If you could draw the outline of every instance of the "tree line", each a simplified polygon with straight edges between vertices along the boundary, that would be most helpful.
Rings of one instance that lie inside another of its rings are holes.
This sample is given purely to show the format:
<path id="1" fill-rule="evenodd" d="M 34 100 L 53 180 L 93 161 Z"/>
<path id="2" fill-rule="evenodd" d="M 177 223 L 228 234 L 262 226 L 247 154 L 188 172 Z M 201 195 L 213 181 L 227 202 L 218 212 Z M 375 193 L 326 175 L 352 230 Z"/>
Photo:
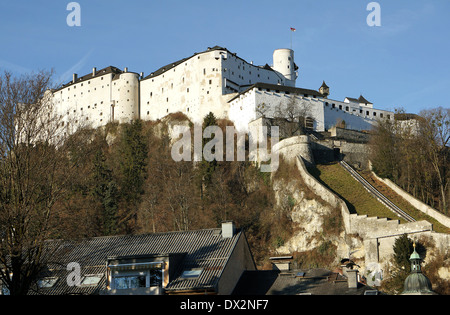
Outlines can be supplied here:
<path id="1" fill-rule="evenodd" d="M 449 212 L 450 192 L 450 151 L 449 147 L 450 135 L 450 109 L 441 107 L 431 109 L 423 110 L 417 115 L 407 114 L 402 110 L 397 111 L 395 121 L 380 121 L 373 133 L 371 140 L 372 149 L 371 159 L 375 173 L 384 178 L 388 178 L 415 197 L 448 216 Z"/>

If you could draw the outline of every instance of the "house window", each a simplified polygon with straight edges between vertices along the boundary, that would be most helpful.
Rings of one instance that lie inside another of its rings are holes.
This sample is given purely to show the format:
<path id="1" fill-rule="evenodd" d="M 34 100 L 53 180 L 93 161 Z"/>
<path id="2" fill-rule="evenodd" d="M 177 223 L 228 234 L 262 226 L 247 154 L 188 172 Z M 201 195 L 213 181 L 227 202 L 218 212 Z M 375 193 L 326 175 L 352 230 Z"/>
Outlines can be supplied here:
<path id="1" fill-rule="evenodd" d="M 82 278 L 80 285 L 81 284 L 83 286 L 93 286 L 97 285 L 100 281 L 102 279 L 103 275 L 88 275 Z"/>
<path id="2" fill-rule="evenodd" d="M 181 278 L 187 279 L 191 279 L 198 278 L 200 275 L 203 269 L 191 269 L 189 270 L 184 270 L 181 276 Z"/>
<path id="3" fill-rule="evenodd" d="M 38 287 L 41 288 L 50 288 L 54 286 L 58 280 L 60 278 L 54 277 L 50 277 L 52 278 L 47 278 L 39 279 L 38 282 Z"/>
<path id="4" fill-rule="evenodd" d="M 117 289 L 130 289 L 146 287 L 146 276 L 144 275 L 138 275 L 136 276 L 128 276 L 114 277 L 114 287 Z"/>

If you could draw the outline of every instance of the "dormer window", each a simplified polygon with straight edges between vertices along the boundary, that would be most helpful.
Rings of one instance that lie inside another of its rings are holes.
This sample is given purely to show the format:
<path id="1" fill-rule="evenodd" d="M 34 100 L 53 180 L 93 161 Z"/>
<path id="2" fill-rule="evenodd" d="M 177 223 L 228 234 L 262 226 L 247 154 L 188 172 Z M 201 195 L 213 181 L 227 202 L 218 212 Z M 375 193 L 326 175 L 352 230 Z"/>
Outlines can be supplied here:
<path id="1" fill-rule="evenodd" d="M 113 260 L 107 265 L 111 275 L 110 282 L 110 286 L 111 290 L 121 290 L 145 288 L 160 288 L 163 284 L 164 274 L 163 270 L 164 266 L 164 261 L 139 262 L 134 259 L 129 260 L 128 259 L 121 261 Z"/>

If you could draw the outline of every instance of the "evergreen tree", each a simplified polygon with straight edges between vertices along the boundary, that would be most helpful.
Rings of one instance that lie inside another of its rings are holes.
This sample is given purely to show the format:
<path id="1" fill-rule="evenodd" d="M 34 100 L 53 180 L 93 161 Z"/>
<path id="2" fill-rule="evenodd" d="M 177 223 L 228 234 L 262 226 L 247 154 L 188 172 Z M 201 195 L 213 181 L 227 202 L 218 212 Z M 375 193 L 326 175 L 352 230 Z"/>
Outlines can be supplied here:
<path id="1" fill-rule="evenodd" d="M 94 181 L 93 194 L 101 206 L 103 233 L 105 235 L 114 235 L 117 231 L 117 215 L 119 196 L 116 183 L 113 178 L 111 169 L 109 169 L 106 163 L 106 158 L 102 150 L 99 150 L 94 157 L 93 166 L 93 183 Z"/>
<path id="2" fill-rule="evenodd" d="M 412 240 L 409 239 L 406 234 L 403 234 L 403 235 L 396 239 L 393 247 L 394 253 L 394 259 L 397 265 L 400 269 L 404 270 L 406 274 L 409 274 L 410 270 L 410 262 L 409 260 L 410 256 L 414 249 Z"/>
<path id="3" fill-rule="evenodd" d="M 134 120 L 131 124 L 125 125 L 123 131 L 119 149 L 119 165 L 121 173 L 121 191 L 124 199 L 129 202 L 138 202 L 143 191 L 143 186 L 145 179 L 148 154 L 148 145 L 143 134 L 141 120 Z"/>
<path id="4" fill-rule="evenodd" d="M 203 158 L 200 164 L 201 185 L 206 187 L 211 183 L 212 176 L 217 166 L 217 160 L 208 161 Z M 217 126 L 217 121 L 215 115 L 211 112 L 205 116 L 203 121 L 202 128 L 202 133 L 208 126 Z M 204 148 L 205 144 L 209 142 L 212 138 L 202 138 L 202 148 Z"/>

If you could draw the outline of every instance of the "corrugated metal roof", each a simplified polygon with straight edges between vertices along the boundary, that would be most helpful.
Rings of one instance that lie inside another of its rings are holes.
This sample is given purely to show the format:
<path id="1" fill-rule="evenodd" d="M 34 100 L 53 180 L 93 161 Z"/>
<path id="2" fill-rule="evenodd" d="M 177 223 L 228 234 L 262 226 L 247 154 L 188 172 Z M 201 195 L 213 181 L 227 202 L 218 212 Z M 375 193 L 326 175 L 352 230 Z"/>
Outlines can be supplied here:
<path id="1" fill-rule="evenodd" d="M 165 290 L 187 290 L 203 288 L 215 288 L 222 272 L 241 234 L 237 232 L 232 238 L 222 238 L 221 229 L 206 229 L 204 230 L 173 232 L 137 235 L 129 235 L 91 238 L 75 242 L 66 242 L 59 248 L 59 254 L 55 256 L 53 263 L 49 265 L 49 275 L 59 277 L 58 282 L 51 288 L 44 288 L 30 293 L 39 294 L 97 294 L 102 290 L 106 290 L 106 281 L 105 277 L 107 258 L 114 257 L 152 255 L 184 254 L 183 258 L 179 263 L 173 276 Z M 67 265 L 72 262 L 77 262 L 81 267 L 81 276 L 89 274 L 104 274 L 99 286 L 91 286 L 69 287 L 66 280 L 71 270 L 67 271 Z M 181 278 L 182 271 L 202 267 L 202 272 L 198 278 L 190 279 Z"/>

